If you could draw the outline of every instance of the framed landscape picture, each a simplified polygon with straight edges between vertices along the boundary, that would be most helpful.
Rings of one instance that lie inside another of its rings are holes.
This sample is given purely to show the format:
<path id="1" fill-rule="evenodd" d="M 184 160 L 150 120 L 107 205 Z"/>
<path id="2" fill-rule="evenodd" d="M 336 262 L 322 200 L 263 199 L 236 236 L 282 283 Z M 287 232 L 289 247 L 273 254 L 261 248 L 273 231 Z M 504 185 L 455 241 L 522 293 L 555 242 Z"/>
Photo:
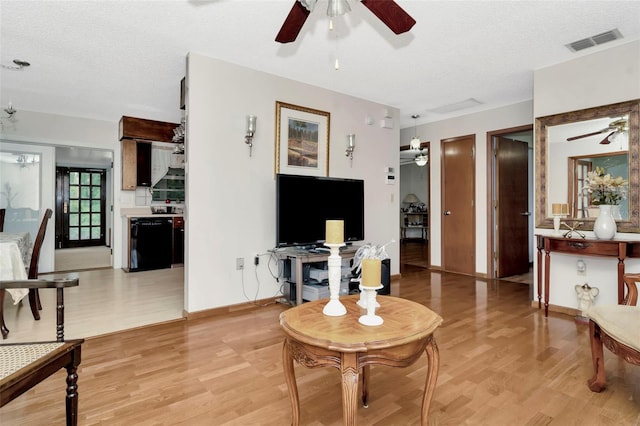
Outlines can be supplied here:
<path id="1" fill-rule="evenodd" d="M 276 120 L 275 173 L 320 176 L 328 176 L 329 168 L 329 145 L 330 113 L 314 109 L 276 101 Z"/>

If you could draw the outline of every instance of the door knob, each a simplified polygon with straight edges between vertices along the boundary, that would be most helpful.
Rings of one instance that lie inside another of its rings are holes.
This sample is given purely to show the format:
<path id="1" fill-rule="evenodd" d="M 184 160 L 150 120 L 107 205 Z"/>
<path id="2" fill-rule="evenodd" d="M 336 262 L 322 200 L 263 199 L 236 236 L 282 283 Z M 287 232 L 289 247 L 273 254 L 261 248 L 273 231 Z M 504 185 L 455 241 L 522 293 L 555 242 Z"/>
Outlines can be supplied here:
<path id="1" fill-rule="evenodd" d="M 520 215 L 526 216 L 530 216 L 531 214 L 531 212 L 523 212 L 519 214 L 522 214 Z"/>
<path id="2" fill-rule="evenodd" d="M 442 213 L 446 216 L 451 215 L 451 211 L 447 210 L 446 210 Z"/>

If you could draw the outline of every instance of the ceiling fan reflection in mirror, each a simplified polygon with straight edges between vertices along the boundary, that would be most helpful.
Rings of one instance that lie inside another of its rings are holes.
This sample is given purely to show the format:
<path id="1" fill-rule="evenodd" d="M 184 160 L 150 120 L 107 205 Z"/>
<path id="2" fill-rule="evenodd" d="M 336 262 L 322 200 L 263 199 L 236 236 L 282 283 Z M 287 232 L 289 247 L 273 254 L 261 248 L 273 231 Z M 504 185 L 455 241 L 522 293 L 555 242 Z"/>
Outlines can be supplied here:
<path id="1" fill-rule="evenodd" d="M 608 127 L 596 131 L 580 135 L 567 138 L 567 141 L 572 141 L 609 132 L 599 143 L 605 145 L 610 144 L 617 134 L 621 133 L 628 132 L 628 120 L 625 118 L 619 118 L 609 123 Z"/>
<path id="2" fill-rule="evenodd" d="M 393 0 L 361 0 L 361 3 L 380 19 L 389 28 L 396 34 L 400 34 L 409 31 L 412 27 L 417 22 Z M 282 43 L 289 43 L 295 41 L 304 24 L 310 13 L 314 10 L 317 0 L 295 0 L 294 4 L 276 37 L 275 41 Z M 332 17 L 342 15 L 351 10 L 347 0 L 328 0 L 327 16 Z"/>

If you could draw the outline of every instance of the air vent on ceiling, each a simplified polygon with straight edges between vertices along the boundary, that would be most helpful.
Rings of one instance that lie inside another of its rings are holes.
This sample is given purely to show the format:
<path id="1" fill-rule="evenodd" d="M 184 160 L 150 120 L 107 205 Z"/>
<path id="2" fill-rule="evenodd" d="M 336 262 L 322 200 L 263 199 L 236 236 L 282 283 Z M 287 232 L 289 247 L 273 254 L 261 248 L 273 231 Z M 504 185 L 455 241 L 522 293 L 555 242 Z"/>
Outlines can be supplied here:
<path id="1" fill-rule="evenodd" d="M 623 38 L 623 36 L 617 28 L 612 30 L 593 36 L 583 39 L 576 41 L 566 45 L 567 48 L 572 51 L 575 52 L 582 50 L 615 40 Z"/>

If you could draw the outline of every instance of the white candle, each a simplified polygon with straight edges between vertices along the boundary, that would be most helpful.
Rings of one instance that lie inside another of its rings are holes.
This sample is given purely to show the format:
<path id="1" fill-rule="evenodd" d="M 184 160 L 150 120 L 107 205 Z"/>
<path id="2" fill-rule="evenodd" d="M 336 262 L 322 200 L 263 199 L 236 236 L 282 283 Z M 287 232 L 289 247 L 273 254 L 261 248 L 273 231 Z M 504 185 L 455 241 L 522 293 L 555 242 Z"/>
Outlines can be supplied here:
<path id="1" fill-rule="evenodd" d="M 381 285 L 381 259 L 369 259 L 367 258 L 362 260 L 362 280 L 361 282 L 363 287 L 377 287 Z"/>
<path id="2" fill-rule="evenodd" d="M 326 220 L 326 243 L 333 244 L 342 244 L 344 241 L 344 220 Z"/>

